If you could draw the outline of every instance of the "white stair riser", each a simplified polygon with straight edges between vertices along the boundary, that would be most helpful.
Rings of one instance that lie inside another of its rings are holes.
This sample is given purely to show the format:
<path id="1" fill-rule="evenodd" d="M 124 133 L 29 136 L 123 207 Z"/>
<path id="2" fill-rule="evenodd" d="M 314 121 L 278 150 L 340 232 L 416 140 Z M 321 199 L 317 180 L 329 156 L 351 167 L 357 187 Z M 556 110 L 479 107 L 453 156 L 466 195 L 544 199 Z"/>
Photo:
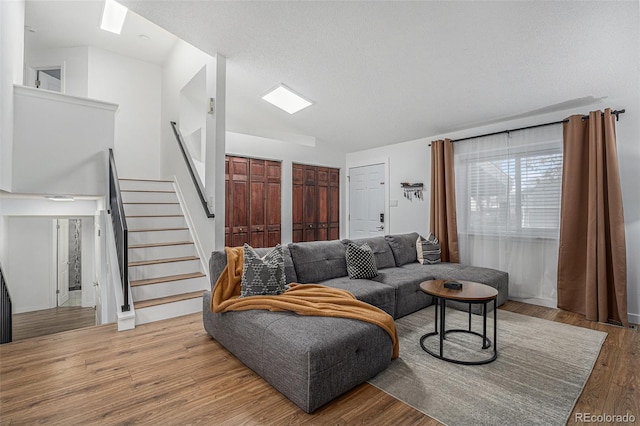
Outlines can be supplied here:
<path id="1" fill-rule="evenodd" d="M 140 301 L 164 297 L 193 292 L 201 290 L 204 291 L 210 288 L 206 277 L 201 277 L 199 278 L 195 278 L 177 281 L 140 286 L 136 286 L 131 288 L 133 299 L 135 301 Z"/>
<path id="2" fill-rule="evenodd" d="M 176 214 L 183 215 L 181 208 L 179 204 L 130 204 L 124 203 L 125 216 L 148 215 L 161 215 Z"/>
<path id="3" fill-rule="evenodd" d="M 136 202 L 154 202 L 158 203 L 171 202 L 178 202 L 175 192 L 168 193 L 162 192 L 121 192 L 123 203 Z"/>
<path id="4" fill-rule="evenodd" d="M 129 280 L 133 281 L 153 278 L 184 274 L 196 272 L 201 272 L 200 259 L 196 260 L 173 262 L 139 266 L 129 266 Z"/>
<path id="5" fill-rule="evenodd" d="M 128 249 L 128 261 L 133 262 L 147 260 L 173 258 L 178 257 L 195 256 L 196 252 L 194 244 L 182 244 L 178 245 L 164 246 L 133 249 Z"/>
<path id="6" fill-rule="evenodd" d="M 188 228 L 187 230 L 154 231 L 140 232 L 128 232 L 128 240 L 130 245 L 141 244 L 157 243 L 177 241 L 189 241 L 191 238 Z"/>
<path id="7" fill-rule="evenodd" d="M 119 181 L 121 191 L 122 190 L 151 190 L 174 191 L 173 182 L 147 181 L 123 180 Z"/>
<path id="8" fill-rule="evenodd" d="M 136 324 L 137 325 L 181 316 L 202 311 L 202 305 L 203 301 L 202 297 L 199 297 L 182 301 L 159 305 L 135 310 Z"/>
<path id="9" fill-rule="evenodd" d="M 187 226 L 184 216 L 173 216 L 169 217 L 127 217 L 127 224 L 129 229 L 176 228 L 187 227 Z"/>

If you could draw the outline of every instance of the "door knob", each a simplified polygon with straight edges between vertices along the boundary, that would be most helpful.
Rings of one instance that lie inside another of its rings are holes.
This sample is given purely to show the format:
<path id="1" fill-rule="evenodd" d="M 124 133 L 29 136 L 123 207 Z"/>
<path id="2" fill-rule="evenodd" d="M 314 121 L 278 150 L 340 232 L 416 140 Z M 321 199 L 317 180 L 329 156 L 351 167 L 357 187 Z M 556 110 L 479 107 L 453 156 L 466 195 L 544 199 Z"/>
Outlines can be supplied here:
<path id="1" fill-rule="evenodd" d="M 375 228 L 380 231 L 384 230 L 384 225 L 381 225 L 377 227 Z"/>

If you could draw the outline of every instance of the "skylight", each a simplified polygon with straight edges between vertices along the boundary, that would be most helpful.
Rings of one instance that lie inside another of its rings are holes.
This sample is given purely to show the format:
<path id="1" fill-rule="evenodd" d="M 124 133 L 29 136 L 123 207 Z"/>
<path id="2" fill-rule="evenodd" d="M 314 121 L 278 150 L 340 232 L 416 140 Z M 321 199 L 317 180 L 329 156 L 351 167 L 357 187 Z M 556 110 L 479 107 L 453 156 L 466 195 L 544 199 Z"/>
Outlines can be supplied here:
<path id="1" fill-rule="evenodd" d="M 113 0 L 105 0 L 100 29 L 120 35 L 128 9 L 122 5 Z"/>
<path id="2" fill-rule="evenodd" d="M 293 114 L 313 104 L 313 102 L 305 99 L 287 87 L 283 84 L 280 84 L 263 96 L 262 99 L 287 112 Z"/>

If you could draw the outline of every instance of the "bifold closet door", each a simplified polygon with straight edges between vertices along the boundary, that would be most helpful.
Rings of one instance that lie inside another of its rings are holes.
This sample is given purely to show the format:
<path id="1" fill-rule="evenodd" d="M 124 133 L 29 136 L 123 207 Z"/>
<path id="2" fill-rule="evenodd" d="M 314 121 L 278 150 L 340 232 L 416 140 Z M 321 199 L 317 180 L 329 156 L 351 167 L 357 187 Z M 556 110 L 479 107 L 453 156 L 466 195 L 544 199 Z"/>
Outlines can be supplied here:
<path id="1" fill-rule="evenodd" d="M 335 240 L 340 238 L 339 224 L 340 220 L 340 170 L 332 167 L 329 171 L 329 187 L 328 206 L 329 204 L 328 223 L 329 228 L 328 235 L 328 240 Z"/>
<path id="2" fill-rule="evenodd" d="M 227 156 L 226 191 L 225 245 L 234 246 L 240 246 L 247 243 L 256 248 L 261 247 L 270 247 L 280 243 L 281 223 L 281 166 L 280 162 L 240 157 Z"/>
<path id="3" fill-rule="evenodd" d="M 309 165 L 293 164 L 292 169 L 292 217 L 293 221 L 292 236 L 292 242 L 298 242 L 339 239 L 339 169 Z"/>
<path id="4" fill-rule="evenodd" d="M 293 164 L 292 167 L 292 242 L 300 242 L 304 241 L 304 234 L 303 227 L 304 229 L 303 211 L 305 166 L 300 164 Z"/>
<path id="5" fill-rule="evenodd" d="M 265 210 L 266 214 L 266 239 L 267 247 L 273 247 L 281 242 L 281 190 L 281 163 L 273 161 L 266 161 L 266 189 L 265 193 L 267 198 Z"/>

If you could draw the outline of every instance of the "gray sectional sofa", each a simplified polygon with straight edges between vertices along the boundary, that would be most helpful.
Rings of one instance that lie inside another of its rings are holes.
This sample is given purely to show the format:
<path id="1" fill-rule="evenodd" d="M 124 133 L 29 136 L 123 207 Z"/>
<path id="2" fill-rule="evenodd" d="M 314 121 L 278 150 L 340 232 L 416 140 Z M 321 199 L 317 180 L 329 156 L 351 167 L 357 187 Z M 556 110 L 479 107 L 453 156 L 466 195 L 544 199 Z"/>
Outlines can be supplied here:
<path id="1" fill-rule="evenodd" d="M 387 368 L 391 361 L 392 343 L 388 334 L 376 325 L 351 319 L 323 317 L 307 317 L 288 312 L 253 311 L 214 313 L 210 311 L 211 291 L 206 291 L 203 300 L 203 320 L 206 331 L 245 364 L 302 409 L 309 413 Z M 508 300 L 508 273 L 491 269 L 447 263 L 424 265 L 417 263 L 416 248 L 417 233 L 362 239 L 355 242 L 367 242 L 374 252 L 379 275 L 371 279 L 350 279 L 347 273 L 345 240 L 288 244 L 284 246 L 285 258 L 285 271 L 287 282 L 314 283 L 347 290 L 360 300 L 375 305 L 396 319 L 426 307 L 432 303 L 432 299 L 420 290 L 419 285 L 423 281 L 437 279 L 470 280 L 486 284 L 498 289 L 497 306 Z M 213 287 L 227 263 L 225 251 L 212 252 L 210 263 L 210 275 Z M 467 310 L 469 306 L 452 302 L 448 306 Z M 256 249 L 259 255 L 264 255 L 268 249 Z M 480 306 L 473 305 L 474 312 L 479 313 Z"/>

